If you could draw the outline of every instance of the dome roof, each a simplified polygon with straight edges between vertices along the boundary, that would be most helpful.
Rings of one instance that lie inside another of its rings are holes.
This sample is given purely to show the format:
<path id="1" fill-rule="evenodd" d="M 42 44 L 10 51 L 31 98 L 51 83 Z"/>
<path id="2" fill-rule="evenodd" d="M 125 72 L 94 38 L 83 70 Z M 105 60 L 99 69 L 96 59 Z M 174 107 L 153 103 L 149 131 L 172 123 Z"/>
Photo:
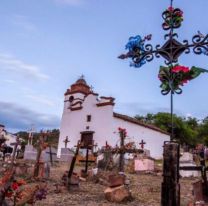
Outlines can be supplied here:
<path id="1" fill-rule="evenodd" d="M 82 77 L 80 77 L 76 82 L 75 84 L 83 84 L 87 85 L 87 84 L 84 78 Z"/>
<path id="2" fill-rule="evenodd" d="M 87 95 L 92 92 L 90 87 L 86 82 L 83 75 L 75 82 L 75 83 L 71 85 L 70 89 L 67 89 L 66 93 L 65 94 L 65 95 L 70 94 L 77 93 L 81 93 L 85 95 Z"/>

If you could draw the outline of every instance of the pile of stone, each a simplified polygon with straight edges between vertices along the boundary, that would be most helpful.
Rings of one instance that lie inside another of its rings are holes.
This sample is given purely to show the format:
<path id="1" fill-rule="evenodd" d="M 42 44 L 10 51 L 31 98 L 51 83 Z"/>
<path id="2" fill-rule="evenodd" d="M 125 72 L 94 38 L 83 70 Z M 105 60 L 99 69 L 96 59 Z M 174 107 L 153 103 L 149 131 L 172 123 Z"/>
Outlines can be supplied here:
<path id="1" fill-rule="evenodd" d="M 105 197 L 108 201 L 113 202 L 117 202 L 117 203 L 125 201 L 131 199 L 131 194 L 128 188 L 125 184 L 125 175 L 121 174 L 117 175 L 109 175 L 109 187 L 104 191 Z"/>
<path id="2" fill-rule="evenodd" d="M 69 181 L 68 183 L 68 171 L 65 171 L 61 179 L 61 183 L 65 186 L 69 185 L 68 184 L 72 186 L 79 186 L 80 180 L 80 176 L 79 178 L 78 174 L 73 172 L 73 173 L 70 180 Z"/>

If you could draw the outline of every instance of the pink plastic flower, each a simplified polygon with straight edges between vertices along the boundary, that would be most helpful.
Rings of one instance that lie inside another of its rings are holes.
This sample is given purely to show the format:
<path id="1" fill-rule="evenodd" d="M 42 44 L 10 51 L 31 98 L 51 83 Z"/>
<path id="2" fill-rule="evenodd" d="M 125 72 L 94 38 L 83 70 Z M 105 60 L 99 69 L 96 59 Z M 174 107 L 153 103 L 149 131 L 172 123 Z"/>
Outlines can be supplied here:
<path id="1" fill-rule="evenodd" d="M 168 11 L 171 12 L 175 9 L 171 6 L 169 8 L 168 6 Z"/>

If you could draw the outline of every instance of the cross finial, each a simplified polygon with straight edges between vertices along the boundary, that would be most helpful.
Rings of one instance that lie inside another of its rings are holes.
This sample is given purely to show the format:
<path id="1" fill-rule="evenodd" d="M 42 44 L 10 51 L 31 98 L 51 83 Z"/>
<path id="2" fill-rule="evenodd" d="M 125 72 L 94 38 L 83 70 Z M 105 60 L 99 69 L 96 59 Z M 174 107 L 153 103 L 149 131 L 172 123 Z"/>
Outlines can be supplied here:
<path id="1" fill-rule="evenodd" d="M 92 92 L 94 88 L 91 84 L 90 89 Z"/>
<path id="2" fill-rule="evenodd" d="M 80 76 L 80 79 L 84 79 L 85 78 L 83 74 Z"/>

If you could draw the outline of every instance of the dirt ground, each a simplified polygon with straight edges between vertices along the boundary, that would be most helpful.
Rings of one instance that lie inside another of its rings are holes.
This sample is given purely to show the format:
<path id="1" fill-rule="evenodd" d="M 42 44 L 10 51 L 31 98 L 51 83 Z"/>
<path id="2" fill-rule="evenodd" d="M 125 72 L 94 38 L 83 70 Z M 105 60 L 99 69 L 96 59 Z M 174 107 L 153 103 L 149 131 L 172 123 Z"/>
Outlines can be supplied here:
<path id="1" fill-rule="evenodd" d="M 133 206 L 160 206 L 161 187 L 162 177 L 161 173 L 147 174 L 126 174 L 130 180 L 130 185 L 129 187 L 132 193 L 133 200 L 126 202 L 117 204 L 115 203 L 111 203 L 106 200 L 105 199 L 103 191 L 108 187 L 92 181 L 81 182 L 79 188 L 72 188 L 71 191 L 67 191 L 63 186 L 60 193 L 55 193 L 55 188 L 54 183 L 60 183 L 63 174 L 68 168 L 67 164 L 59 163 L 51 168 L 51 178 L 47 181 L 48 189 L 48 194 L 46 199 L 41 201 L 37 201 L 35 205 L 38 206 L 67 206 L 71 205 L 76 206 L 115 206 L 122 206 L 126 205 Z M 180 179 L 181 191 L 181 206 L 187 206 L 187 204 L 193 200 L 192 191 L 192 183 L 198 179 L 196 178 L 184 178 Z M 75 169 L 80 170 L 80 167 Z"/>

